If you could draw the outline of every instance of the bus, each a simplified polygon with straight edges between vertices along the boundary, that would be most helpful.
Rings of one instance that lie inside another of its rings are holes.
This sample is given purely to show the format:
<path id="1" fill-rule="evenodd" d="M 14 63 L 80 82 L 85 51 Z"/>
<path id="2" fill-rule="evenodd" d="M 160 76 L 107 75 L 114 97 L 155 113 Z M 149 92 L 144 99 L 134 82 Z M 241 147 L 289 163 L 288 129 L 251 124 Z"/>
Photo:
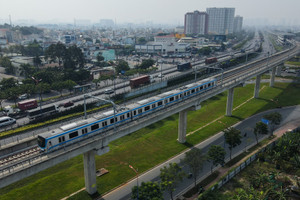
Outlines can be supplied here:
<path id="1" fill-rule="evenodd" d="M 28 116 L 30 120 L 34 120 L 38 118 L 40 118 L 51 115 L 52 114 L 59 112 L 58 106 L 56 105 L 47 105 L 49 106 L 44 106 L 40 109 L 41 108 L 38 108 L 31 110 L 28 111 Z"/>

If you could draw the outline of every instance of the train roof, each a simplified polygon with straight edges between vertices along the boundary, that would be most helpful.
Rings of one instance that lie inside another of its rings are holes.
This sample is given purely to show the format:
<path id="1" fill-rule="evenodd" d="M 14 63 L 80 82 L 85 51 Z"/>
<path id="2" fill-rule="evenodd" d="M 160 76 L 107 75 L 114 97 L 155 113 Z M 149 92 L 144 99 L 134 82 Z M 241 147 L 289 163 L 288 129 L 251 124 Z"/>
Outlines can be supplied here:
<path id="1" fill-rule="evenodd" d="M 62 126 L 59 128 L 62 129 L 64 131 L 66 131 L 77 127 L 80 126 L 84 125 L 89 123 L 88 120 L 80 120 L 82 121 L 73 122 L 69 124 Z"/>
<path id="2" fill-rule="evenodd" d="M 159 98 L 157 97 L 150 97 L 152 98 L 145 99 L 137 102 L 137 104 L 143 105 L 153 102 L 157 100 L 159 100 Z"/>
<path id="3" fill-rule="evenodd" d="M 172 91 L 167 92 L 157 95 L 157 96 L 161 98 L 165 98 L 166 97 L 177 93 L 176 90 L 174 90 Z"/>

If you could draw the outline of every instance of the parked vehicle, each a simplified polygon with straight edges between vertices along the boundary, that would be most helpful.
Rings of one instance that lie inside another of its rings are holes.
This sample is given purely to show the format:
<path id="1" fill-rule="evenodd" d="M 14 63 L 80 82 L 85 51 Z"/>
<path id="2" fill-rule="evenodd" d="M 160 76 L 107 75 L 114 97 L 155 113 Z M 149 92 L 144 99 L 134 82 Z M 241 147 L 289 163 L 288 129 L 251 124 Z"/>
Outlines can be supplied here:
<path id="1" fill-rule="evenodd" d="M 55 114 L 55 113 L 59 112 L 58 106 L 56 105 L 49 105 L 51 106 L 47 105 L 49 106 L 43 106 L 42 109 L 38 108 L 31 110 L 28 111 L 28 116 L 30 120 L 34 120 L 38 118 L 40 118 L 51 115 L 51 114 Z"/>
<path id="2" fill-rule="evenodd" d="M 177 67 L 178 72 L 179 71 L 183 71 L 188 70 L 192 68 L 192 66 L 190 62 L 186 62 L 188 63 L 178 64 Z"/>
<path id="3" fill-rule="evenodd" d="M 142 85 L 145 85 L 150 83 L 150 76 L 148 75 L 143 75 L 145 76 L 141 76 L 136 78 L 130 79 L 130 87 L 132 88 L 136 88 Z"/>
<path id="4" fill-rule="evenodd" d="M 205 63 L 206 65 L 214 63 L 218 61 L 216 57 L 212 57 L 210 58 L 206 58 Z"/>
<path id="5" fill-rule="evenodd" d="M 23 94 L 18 97 L 20 100 L 24 100 L 28 98 L 30 96 L 27 94 Z"/>
<path id="6" fill-rule="evenodd" d="M 111 88 L 107 89 L 105 89 L 104 93 L 107 94 L 115 93 L 113 92 L 115 91 Z"/>
<path id="7" fill-rule="evenodd" d="M 16 123 L 16 119 L 6 116 L 2 117 L 0 117 L 0 127 L 7 126 L 8 125 L 15 124 Z"/>

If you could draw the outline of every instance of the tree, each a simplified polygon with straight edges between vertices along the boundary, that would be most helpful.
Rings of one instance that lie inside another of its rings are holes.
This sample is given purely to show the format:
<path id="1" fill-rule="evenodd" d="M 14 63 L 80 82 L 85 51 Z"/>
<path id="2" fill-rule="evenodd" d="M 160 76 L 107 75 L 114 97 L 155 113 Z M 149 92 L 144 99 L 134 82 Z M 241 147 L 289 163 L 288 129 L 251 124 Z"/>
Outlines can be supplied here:
<path id="1" fill-rule="evenodd" d="M 122 60 L 118 60 L 118 63 L 115 69 L 118 74 L 122 72 L 122 71 L 126 71 L 130 70 L 130 68 L 128 64 L 129 63 L 125 61 L 121 59 Z"/>
<path id="2" fill-rule="evenodd" d="M 20 86 L 21 92 L 23 95 L 25 93 L 30 95 L 34 93 L 35 89 L 35 88 L 34 84 L 24 84 Z"/>
<path id="3" fill-rule="evenodd" d="M 182 173 L 182 168 L 176 163 L 169 163 L 169 167 L 164 166 L 164 168 L 161 168 L 160 171 L 161 171 L 160 175 L 161 181 L 161 185 L 163 189 L 168 191 L 172 200 L 173 200 L 173 192 L 175 189 L 178 183 L 182 180 L 185 175 L 183 171 Z"/>
<path id="4" fill-rule="evenodd" d="M 199 174 L 202 169 L 206 158 L 205 155 L 202 154 L 202 150 L 197 148 L 194 148 L 189 151 L 185 153 L 185 157 L 183 160 L 183 162 L 187 164 L 189 166 L 190 170 L 191 171 L 193 175 L 195 187 L 196 185 L 196 181 Z"/>
<path id="5" fill-rule="evenodd" d="M 33 59 L 34 66 L 36 66 L 36 67 L 40 66 L 42 62 L 39 56 L 37 54 Z"/>
<path id="6" fill-rule="evenodd" d="M 62 97 L 62 92 L 64 88 L 65 90 L 66 86 L 65 82 L 59 81 L 61 82 L 54 82 L 52 85 L 52 89 L 56 90 L 56 91 L 60 92 L 60 93 Z"/>
<path id="7" fill-rule="evenodd" d="M 66 51 L 66 46 L 60 42 L 56 44 L 52 44 L 46 49 L 45 54 L 45 58 L 48 59 L 50 58 L 51 62 L 55 62 L 54 61 L 58 60 L 58 61 L 59 66 L 61 66 L 64 55 L 65 57 Z"/>
<path id="8" fill-rule="evenodd" d="M 65 82 L 64 80 L 65 88 L 66 89 L 68 89 L 71 95 L 72 90 L 73 92 L 74 86 L 78 85 L 75 83 L 77 82 L 75 82 L 71 80 L 66 80 Z"/>
<path id="9" fill-rule="evenodd" d="M 9 58 L 7 57 L 2 57 L 0 60 L 0 66 L 4 67 L 5 68 L 5 72 L 9 74 L 14 74 L 15 72 L 15 68 L 12 64 Z"/>
<path id="10" fill-rule="evenodd" d="M 18 97 L 21 93 L 21 91 L 19 87 L 13 87 L 8 89 L 5 91 L 5 92 L 7 96 L 8 99 L 13 99 L 16 107 L 16 104 Z"/>
<path id="11" fill-rule="evenodd" d="M 146 69 L 154 65 L 155 61 L 151 59 L 145 59 L 147 60 L 142 60 L 142 62 L 139 66 L 140 69 Z"/>
<path id="12" fill-rule="evenodd" d="M 277 112 L 275 112 L 262 116 L 266 119 L 269 120 L 270 124 L 271 122 L 271 135 L 273 135 L 273 130 L 274 132 L 275 125 L 279 125 L 282 119 L 282 118 L 281 114 Z"/>
<path id="13" fill-rule="evenodd" d="M 212 50 L 211 51 L 210 47 L 204 47 L 200 49 L 199 48 L 198 54 L 209 55 L 210 54 Z"/>
<path id="14" fill-rule="evenodd" d="M 223 131 L 224 133 L 225 140 L 228 145 L 229 145 L 230 155 L 230 159 L 231 161 L 232 149 L 237 146 L 241 144 L 241 140 L 242 136 L 241 135 L 241 131 L 233 127 L 229 127 L 231 128 L 228 128 Z"/>
<path id="15" fill-rule="evenodd" d="M 137 189 L 137 186 L 134 186 L 132 189 L 132 194 L 131 198 L 133 199 L 137 199 L 137 190 L 138 192 L 138 199 L 141 200 L 163 200 L 163 194 L 160 186 L 157 182 L 153 182 L 149 181 L 150 182 L 142 182 L 140 186 Z"/>
<path id="16" fill-rule="evenodd" d="M 3 78 L 0 82 L 2 92 L 3 91 L 4 91 L 11 88 L 16 87 L 17 81 L 15 78 Z"/>
<path id="17" fill-rule="evenodd" d="M 138 44 L 146 44 L 147 42 L 147 40 L 143 37 L 142 37 L 138 39 Z"/>
<path id="18" fill-rule="evenodd" d="M 225 162 L 225 157 L 226 153 L 225 149 L 218 145 L 214 145 L 210 146 L 210 147 L 208 151 L 208 161 L 211 161 L 212 163 L 211 170 L 211 174 L 212 172 L 213 166 L 217 166 L 219 164 L 223 166 Z"/>
<path id="19" fill-rule="evenodd" d="M 254 134 L 258 145 L 258 134 L 268 134 L 268 129 L 267 125 L 262 122 L 257 122 L 255 127 L 254 130 Z"/>

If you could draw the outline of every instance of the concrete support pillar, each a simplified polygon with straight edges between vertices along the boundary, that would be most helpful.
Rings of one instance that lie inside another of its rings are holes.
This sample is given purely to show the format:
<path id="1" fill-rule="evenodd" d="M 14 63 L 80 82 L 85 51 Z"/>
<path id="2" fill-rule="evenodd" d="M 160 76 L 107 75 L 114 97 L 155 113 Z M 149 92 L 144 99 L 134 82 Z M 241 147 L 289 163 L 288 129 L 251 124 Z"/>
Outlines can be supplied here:
<path id="1" fill-rule="evenodd" d="M 234 88 L 232 88 L 228 90 L 227 105 L 226 112 L 226 116 L 230 116 L 232 115 L 233 101 Z"/>
<path id="2" fill-rule="evenodd" d="M 96 193 L 97 192 L 96 177 L 95 157 L 95 153 L 94 149 L 83 154 L 84 169 L 85 183 L 86 191 L 91 195 Z"/>
<path id="3" fill-rule="evenodd" d="M 281 66 L 277 66 L 276 74 L 277 76 L 281 76 L 281 74 L 282 66 L 280 65 Z"/>
<path id="4" fill-rule="evenodd" d="M 256 81 L 254 91 L 254 98 L 258 98 L 259 96 L 259 92 L 261 79 L 261 75 L 257 75 L 256 77 Z"/>
<path id="5" fill-rule="evenodd" d="M 179 120 L 178 124 L 179 122 L 178 129 L 178 139 L 179 143 L 185 143 L 186 141 L 186 136 L 187 120 L 187 114 L 188 110 L 184 110 L 179 112 Z"/>
<path id="6" fill-rule="evenodd" d="M 275 67 L 273 68 L 272 68 L 270 80 L 270 87 L 273 87 L 274 86 L 274 82 L 275 78 L 276 67 Z"/>

